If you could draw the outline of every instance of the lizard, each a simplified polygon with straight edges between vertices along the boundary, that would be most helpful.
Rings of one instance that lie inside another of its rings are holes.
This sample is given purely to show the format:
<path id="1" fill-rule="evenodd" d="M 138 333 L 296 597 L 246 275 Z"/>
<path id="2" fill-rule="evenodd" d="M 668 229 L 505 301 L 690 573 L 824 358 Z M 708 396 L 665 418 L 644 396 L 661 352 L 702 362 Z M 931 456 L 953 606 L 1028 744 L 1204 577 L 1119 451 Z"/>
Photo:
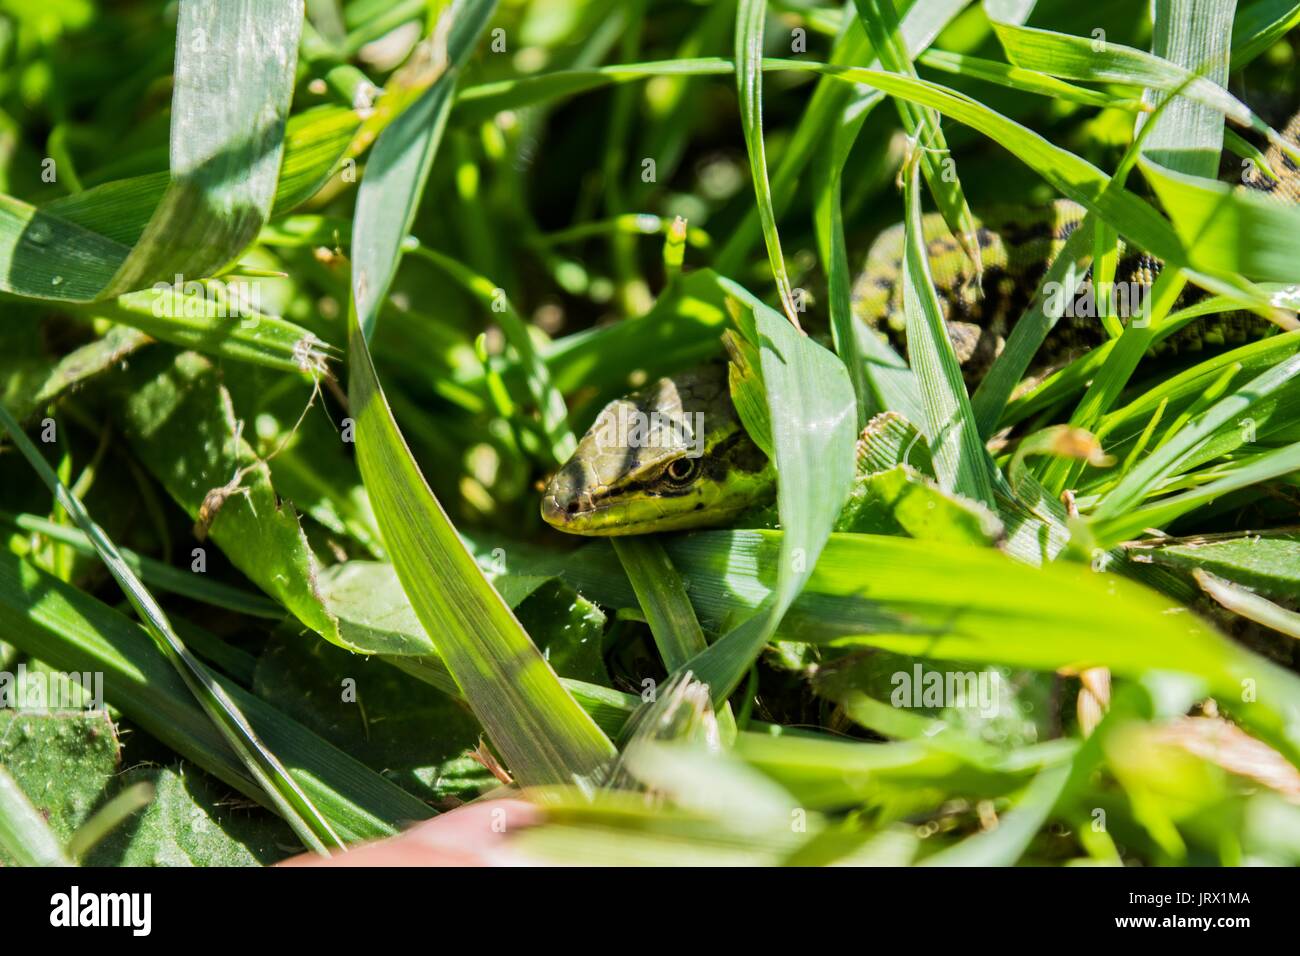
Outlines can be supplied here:
<path id="1" fill-rule="evenodd" d="M 608 404 L 546 486 L 541 501 L 542 520 L 560 531 L 587 536 L 615 536 L 725 525 L 774 497 L 775 467 L 748 436 L 730 400 L 726 364 L 716 363 L 663 378 Z M 992 207 L 976 222 L 984 269 L 980 275 L 936 212 L 921 218 L 930 268 L 951 341 L 968 385 L 977 383 L 1001 349 L 1015 319 L 1023 313 L 1040 280 L 1085 214 L 1080 205 L 1061 198 L 1039 209 L 1006 206 Z M 901 280 L 904 225 L 886 229 L 874 241 L 852 289 L 854 318 L 905 349 Z M 1277 328 L 1251 312 L 1227 312 L 1204 323 L 1189 323 L 1158 347 L 1174 352 L 1245 343 Z M 1038 360 L 1047 368 L 1058 366 L 1105 339 L 1100 321 L 1067 309 L 1040 351 Z M 1267 192 L 1280 201 L 1300 204 L 1300 168 L 1275 144 L 1265 156 L 1275 178 L 1256 170 L 1245 176 L 1245 187 Z M 1115 277 L 1148 288 L 1161 268 L 1159 260 L 1139 250 L 1122 249 Z M 1291 143 L 1300 144 L 1300 115 L 1296 113 L 1282 135 Z"/>

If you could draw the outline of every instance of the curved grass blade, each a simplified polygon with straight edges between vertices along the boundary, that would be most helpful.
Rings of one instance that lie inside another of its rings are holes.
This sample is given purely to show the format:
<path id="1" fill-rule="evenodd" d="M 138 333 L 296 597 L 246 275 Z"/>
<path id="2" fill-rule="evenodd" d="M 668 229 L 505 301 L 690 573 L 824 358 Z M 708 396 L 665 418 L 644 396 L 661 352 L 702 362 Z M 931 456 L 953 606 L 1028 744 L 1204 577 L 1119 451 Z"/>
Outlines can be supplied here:
<path id="1" fill-rule="evenodd" d="M 165 613 L 131 569 L 114 544 L 88 514 L 81 502 L 66 488 L 14 420 L 0 406 L 0 422 L 23 455 L 60 504 L 92 542 L 97 553 L 127 597 L 151 635 L 261 788 L 307 847 L 326 854 L 328 846 L 343 847 L 337 834 L 271 751 L 262 742 L 230 696 L 201 662 L 192 656 L 172 627 Z"/>
<path id="2" fill-rule="evenodd" d="M 1290 0 L 1254 0 L 1242 4 L 1233 24 L 1231 69 L 1239 70 L 1300 23 L 1300 4 Z"/>
<path id="3" fill-rule="evenodd" d="M 926 435 L 940 486 L 995 509 L 989 462 L 935 291 L 922 231 L 919 191 L 919 170 L 914 164 L 906 174 L 904 197 L 906 220 L 903 272 L 907 341 L 910 363 L 917 377 L 928 426 Z"/>
<path id="4" fill-rule="evenodd" d="M 396 268 L 396 259 L 429 171 L 452 100 L 455 69 L 443 74 L 413 108 L 384 133 L 390 143 L 373 156 L 359 195 L 353 234 L 355 299 L 349 311 L 349 395 L 356 422 L 358 462 L 386 544 L 404 591 L 440 658 L 516 779 L 525 785 L 590 781 L 615 753 L 612 743 L 567 691 L 478 566 L 425 481 L 398 428 L 378 380 L 366 339 Z M 466 0 L 452 8 L 453 23 L 449 51 L 453 63 L 465 59 L 495 6 L 495 0 Z M 422 128 L 415 118 L 420 115 L 435 125 Z M 371 168 L 380 177 L 371 185 Z"/>
<path id="5" fill-rule="evenodd" d="M 461 541 L 443 509 L 427 485 L 401 435 L 378 382 L 365 339 L 354 313 L 350 321 L 350 400 L 356 423 L 358 462 L 386 544 L 404 591 L 445 665 L 515 778 L 525 785 L 580 782 L 591 778 L 615 754 L 612 744 L 566 690 Z"/>
<path id="6" fill-rule="evenodd" d="M 855 468 L 856 401 L 846 368 L 838 358 L 782 320 L 781 316 L 736 284 L 724 279 L 719 283 L 736 300 L 736 319 L 749 344 L 759 349 L 761 375 L 767 400 L 778 479 L 778 505 L 782 526 L 790 531 L 782 540 L 776 586 L 768 603 L 702 653 L 689 660 L 679 671 L 690 670 L 701 681 L 709 684 L 714 703 L 720 705 L 734 690 L 774 632 L 811 573 L 851 487 Z"/>
<path id="7" fill-rule="evenodd" d="M 303 0 L 192 0 L 180 5 L 177 28 L 169 184 L 133 247 L 56 215 L 43 212 L 10 197 L 0 197 L 0 288 L 24 296 L 75 302 L 99 301 L 181 275 L 193 280 L 215 274 L 253 240 L 270 213 L 276 192 L 303 14 Z"/>
<path id="8" fill-rule="evenodd" d="M 102 602 L 6 551 L 0 551 L 0 618 L 9 643 L 54 668 L 72 672 L 102 672 L 105 699 L 136 724 L 171 749 L 254 800 L 275 809 L 265 793 L 197 701 L 180 675 L 143 627 Z M 429 817 L 432 811 L 420 800 L 331 745 L 266 702 L 233 683 L 217 677 L 263 738 L 284 761 L 305 791 L 327 815 L 333 827 L 349 842 L 392 835 L 404 824 Z"/>
<path id="9" fill-rule="evenodd" d="M 1107 41 L 1099 51 L 1091 39 L 1027 27 L 993 23 L 1009 60 L 1022 67 L 1080 81 L 1122 83 L 1179 95 L 1204 113 L 1184 117 L 1177 106 L 1163 114 L 1182 127 L 1184 122 L 1205 123 L 1208 117 L 1219 131 L 1223 125 L 1212 117 L 1221 116 L 1267 137 L 1270 142 L 1284 149 L 1295 149 L 1244 104 L 1225 89 L 1217 77 L 1226 74 L 1226 49 L 1213 50 L 1204 46 L 1165 48 L 1167 54 L 1177 60 Z M 1226 37 L 1203 18 L 1180 11 L 1173 21 L 1195 31 L 1199 38 Z M 1186 141 L 1171 139 L 1158 131 L 1147 139 L 1147 150 L 1187 149 Z M 1188 38 L 1182 34 L 1164 38 L 1164 43 L 1187 42 Z M 1214 175 L 1207 159 L 1203 157 L 1201 175 Z M 1222 9 L 1222 4 L 1212 3 L 1213 9 Z M 1215 75 L 1205 75 L 1212 68 Z"/>
<path id="10" fill-rule="evenodd" d="M 770 263 L 782 305 L 788 319 L 796 328 L 800 328 L 798 313 L 778 234 L 766 158 L 762 120 L 762 49 L 767 4 L 766 0 L 739 0 L 736 22 L 735 56 L 740 112 L 760 221 Z"/>

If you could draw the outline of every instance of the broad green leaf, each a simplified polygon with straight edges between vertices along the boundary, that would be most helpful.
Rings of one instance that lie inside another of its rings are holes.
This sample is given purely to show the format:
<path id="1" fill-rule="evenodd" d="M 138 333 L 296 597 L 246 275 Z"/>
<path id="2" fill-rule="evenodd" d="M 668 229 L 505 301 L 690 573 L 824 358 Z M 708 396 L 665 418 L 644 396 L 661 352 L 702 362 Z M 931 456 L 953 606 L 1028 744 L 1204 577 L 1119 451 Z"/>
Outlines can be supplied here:
<path id="1" fill-rule="evenodd" d="M 120 386 L 119 413 L 124 432 L 138 456 L 173 498 L 235 566 L 308 627 L 334 642 L 360 651 L 367 648 L 342 634 L 337 619 L 322 605 L 314 584 L 318 564 L 305 538 L 292 504 L 280 500 L 272 484 L 269 467 L 245 441 L 238 413 L 220 379 L 219 371 L 210 361 L 192 352 L 171 356 L 160 352 L 134 365 Z"/>
<path id="2" fill-rule="evenodd" d="M 263 699 L 276 702 L 284 713 L 409 792 L 439 808 L 450 808 L 459 800 L 470 800 L 497 785 L 496 778 L 466 754 L 477 747 L 481 731 L 477 722 L 460 704 L 397 669 L 342 650 L 294 628 L 280 628 L 272 635 L 258 660 L 253 690 Z"/>
<path id="3" fill-rule="evenodd" d="M 91 866 L 202 866 L 217 867 L 269 865 L 285 858 L 293 835 L 280 821 L 267 814 L 253 814 L 231 805 L 223 791 L 193 767 L 183 763 L 174 768 L 147 767 L 131 769 L 120 777 L 121 786 L 148 785 L 155 795 L 149 806 L 126 823 L 114 829 L 86 858 Z"/>
<path id="4" fill-rule="evenodd" d="M 120 771 L 121 753 L 118 736 L 112 720 L 105 710 L 68 711 L 52 710 L 0 710 L 0 763 L 14 778 L 48 824 L 62 847 L 66 846 L 80 827 L 86 822 Z"/>

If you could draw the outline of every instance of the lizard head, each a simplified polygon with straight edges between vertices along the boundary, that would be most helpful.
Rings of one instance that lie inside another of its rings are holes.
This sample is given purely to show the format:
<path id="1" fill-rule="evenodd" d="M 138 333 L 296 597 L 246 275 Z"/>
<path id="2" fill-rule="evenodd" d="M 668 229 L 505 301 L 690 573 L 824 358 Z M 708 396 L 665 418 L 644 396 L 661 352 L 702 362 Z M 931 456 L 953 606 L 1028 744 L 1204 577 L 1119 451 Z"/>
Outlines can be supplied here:
<path id="1" fill-rule="evenodd" d="M 543 495 L 541 510 L 544 520 L 559 530 L 574 534 L 608 536 L 686 529 L 721 524 L 771 497 L 775 475 L 765 455 L 749 439 L 730 402 L 725 367 L 717 366 L 659 380 L 606 406 L 581 440 L 571 459 L 553 476 Z"/>

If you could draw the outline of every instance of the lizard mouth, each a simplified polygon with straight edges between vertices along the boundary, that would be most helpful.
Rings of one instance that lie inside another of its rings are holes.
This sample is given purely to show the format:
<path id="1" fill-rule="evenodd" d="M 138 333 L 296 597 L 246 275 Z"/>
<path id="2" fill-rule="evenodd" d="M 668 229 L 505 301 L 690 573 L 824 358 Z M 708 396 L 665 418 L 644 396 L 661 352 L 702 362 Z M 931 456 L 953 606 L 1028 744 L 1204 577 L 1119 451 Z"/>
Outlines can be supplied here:
<path id="1" fill-rule="evenodd" d="M 566 496 L 548 492 L 541 500 L 541 517 L 553 528 L 570 534 L 607 536 L 639 533 L 654 520 L 639 521 L 632 520 L 627 513 L 629 509 L 618 502 L 599 503 L 589 498 L 584 501 L 582 496 Z"/>

